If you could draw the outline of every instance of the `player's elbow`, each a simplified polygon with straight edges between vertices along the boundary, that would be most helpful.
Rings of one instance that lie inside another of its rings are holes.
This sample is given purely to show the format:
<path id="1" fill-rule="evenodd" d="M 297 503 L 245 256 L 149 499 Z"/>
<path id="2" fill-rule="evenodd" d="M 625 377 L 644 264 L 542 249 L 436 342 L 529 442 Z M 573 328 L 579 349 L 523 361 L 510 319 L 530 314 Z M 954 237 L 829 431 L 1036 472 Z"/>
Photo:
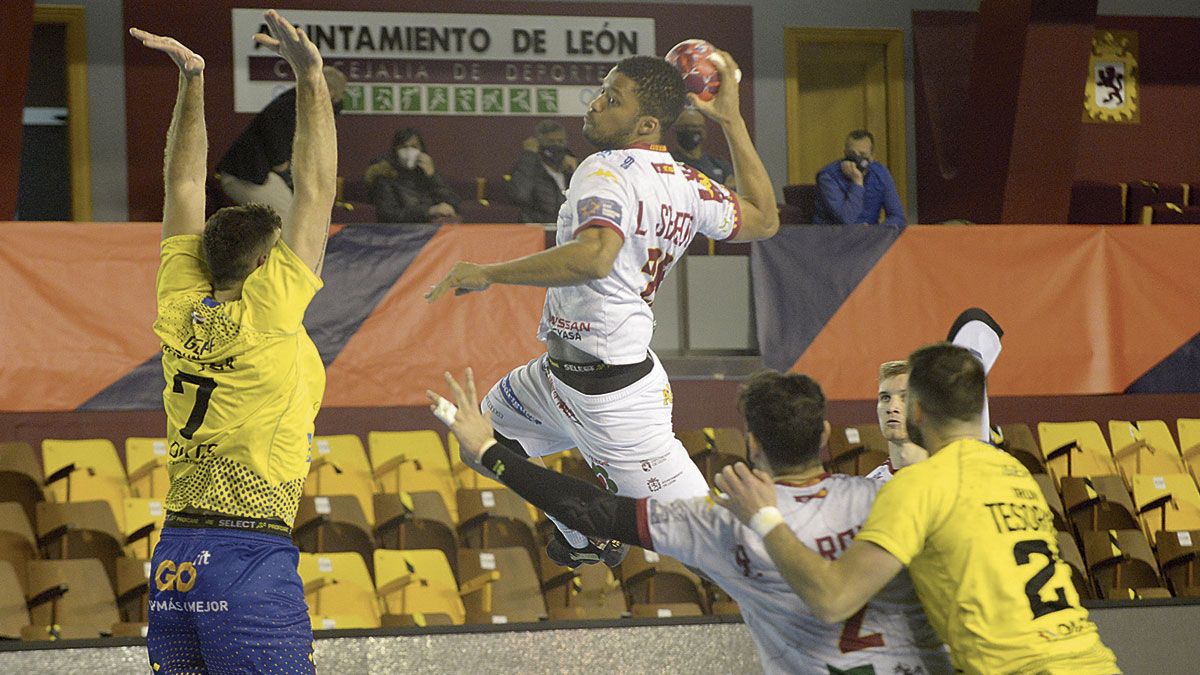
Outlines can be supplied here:
<path id="1" fill-rule="evenodd" d="M 821 597 L 815 599 L 810 606 L 814 613 L 821 621 L 832 624 L 844 622 L 856 613 L 861 607 L 861 602 L 856 606 L 854 602 L 840 593 L 825 592 Z"/>

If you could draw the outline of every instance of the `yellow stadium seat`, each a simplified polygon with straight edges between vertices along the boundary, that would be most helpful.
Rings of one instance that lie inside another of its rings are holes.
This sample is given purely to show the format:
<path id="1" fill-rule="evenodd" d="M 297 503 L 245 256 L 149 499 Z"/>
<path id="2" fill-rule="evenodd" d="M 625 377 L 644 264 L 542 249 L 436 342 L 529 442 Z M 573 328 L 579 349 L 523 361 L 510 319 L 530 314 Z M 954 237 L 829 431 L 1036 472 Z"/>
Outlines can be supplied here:
<path id="1" fill-rule="evenodd" d="M 375 477 L 379 481 L 384 492 L 393 493 L 433 490 L 441 494 L 454 522 L 458 522 L 455 494 L 456 485 L 448 457 L 439 435 L 433 430 L 399 432 L 368 432 L 368 446 Z"/>
<path id="2" fill-rule="evenodd" d="M 1125 484 L 1120 476 L 1110 475 L 1106 476 L 1078 477 L 1068 476 L 1061 479 L 1062 499 L 1073 524 L 1078 531 L 1107 530 L 1121 530 L 1139 527 L 1135 508 Z M 1069 532 L 1069 528 L 1059 528 Z"/>
<path id="3" fill-rule="evenodd" d="M 547 557 L 544 548 L 540 551 L 540 568 L 543 572 L 542 583 L 550 618 L 554 620 L 599 619 L 617 619 L 628 614 L 625 595 L 619 582 L 614 576 L 611 569 L 604 565 L 583 565 L 574 570 L 557 566 Z"/>
<path id="4" fill-rule="evenodd" d="M 129 485 L 134 495 L 141 498 L 162 500 L 166 498 L 169 486 L 167 463 L 169 458 L 166 438 L 129 437 L 125 441 L 126 464 Z"/>
<path id="5" fill-rule="evenodd" d="M 448 509 L 440 493 L 431 491 L 408 493 L 375 495 L 375 506 L 379 521 L 376 527 L 376 535 L 380 548 L 399 550 L 422 549 L 438 549 L 443 551 L 453 567 L 457 563 L 458 535 Z"/>
<path id="6" fill-rule="evenodd" d="M 638 618 L 666 618 L 703 616 L 702 607 L 696 603 L 636 603 L 631 606 L 631 616 Z"/>
<path id="7" fill-rule="evenodd" d="M 630 546 L 628 554 L 620 566 L 622 585 L 626 593 L 630 608 L 640 604 L 693 603 L 703 609 L 706 605 L 706 598 L 701 586 L 700 578 L 675 559 L 640 547 Z"/>
<path id="8" fill-rule="evenodd" d="M 1158 532 L 1162 530 L 1174 531 L 1200 529 L 1200 492 L 1190 476 L 1186 474 L 1150 475 L 1135 474 L 1132 478 L 1134 504 L 1139 513 L 1143 528 L 1149 540 L 1156 541 Z"/>
<path id="9" fill-rule="evenodd" d="M 489 549 L 459 549 L 459 574 L 465 581 L 462 589 L 468 623 L 507 623 L 539 621 L 549 617 L 538 578 L 528 552 L 522 547 L 501 547 Z M 500 577 L 487 580 L 479 593 L 466 593 L 471 581 L 492 573 L 497 571 Z"/>
<path id="10" fill-rule="evenodd" d="M 1037 425 L 1041 448 L 1048 470 L 1058 483 L 1065 476 L 1085 476 L 1118 475 L 1118 470 L 1098 424 L 1092 421 L 1055 423 L 1042 422 Z"/>
<path id="11" fill-rule="evenodd" d="M 312 554 L 301 552 L 299 556 L 298 571 L 303 582 L 310 617 L 364 617 L 371 625 L 365 627 L 379 627 L 380 612 L 373 583 L 365 561 L 358 553 L 349 552 Z M 314 619 L 314 629 L 318 625 Z"/>
<path id="12" fill-rule="evenodd" d="M 293 538 L 299 550 L 307 553 L 355 552 L 367 563 L 368 571 L 372 566 L 372 554 L 375 544 L 372 528 L 368 525 L 357 498 L 349 495 L 302 497 L 299 501 L 293 534 Z"/>
<path id="13" fill-rule="evenodd" d="M 1133 529 L 1129 530 L 1100 530 L 1080 533 L 1084 546 L 1084 555 L 1100 597 L 1108 599 L 1129 597 L 1126 589 L 1140 589 L 1161 587 L 1162 583 L 1153 553 L 1142 530 Z"/>
<path id="14" fill-rule="evenodd" d="M 47 439 L 42 442 L 43 463 L 48 487 L 55 501 L 62 502 L 73 501 L 110 500 L 115 512 L 121 510 L 124 497 L 130 496 L 126 475 L 111 441 L 104 439 L 74 440 L 59 440 Z"/>
<path id="15" fill-rule="evenodd" d="M 31 596 L 30 614 L 32 631 L 23 630 L 22 638 L 29 639 L 33 634 L 55 632 L 65 637 L 69 634 L 78 637 L 98 637 L 111 632 L 112 626 L 120 621 L 112 588 L 109 584 L 97 582 L 105 578 L 105 572 L 100 562 L 93 559 L 75 560 L 36 560 L 29 563 L 29 592 Z"/>
<path id="16" fill-rule="evenodd" d="M 828 444 L 829 458 L 828 465 L 830 471 L 860 476 L 864 476 L 888 459 L 888 446 L 877 424 L 866 424 L 854 426 L 833 428 Z"/>
<path id="17" fill-rule="evenodd" d="M 448 448 L 452 471 L 459 487 L 470 489 L 505 489 L 503 484 L 489 477 L 482 475 L 461 461 L 458 439 L 452 434 L 448 435 Z"/>
<path id="18" fill-rule="evenodd" d="M 20 576 L 12 563 L 7 560 L 0 559 L 0 639 L 11 640 L 20 639 L 21 631 L 30 623 L 28 610 L 26 604 L 26 591 L 18 579 L 26 577 L 26 569 L 21 569 Z"/>
<path id="19" fill-rule="evenodd" d="M 310 496 L 350 495 L 357 498 L 369 525 L 374 526 L 375 516 L 372 496 L 376 491 L 376 483 L 370 463 L 358 436 L 353 434 L 317 436 L 313 439 L 312 461 L 309 474 L 304 487 L 304 494 Z"/>
<path id="20" fill-rule="evenodd" d="M 1087 568 L 1075 539 L 1068 532 L 1058 531 L 1056 535 L 1059 558 L 1072 569 L 1072 581 L 1077 591 L 1082 598 L 1091 598 L 1093 594 Z"/>
<path id="21" fill-rule="evenodd" d="M 151 573 L 151 564 L 149 559 L 123 557 L 116 560 L 117 581 L 115 590 L 117 607 L 123 622 L 134 624 L 144 624 L 148 622 L 148 602 L 149 580 Z"/>
<path id="22" fill-rule="evenodd" d="M 1033 474 L 1046 474 L 1045 460 L 1029 426 L 1023 423 L 1012 423 L 995 426 L 992 431 L 992 442 L 998 447 L 1018 460 Z"/>
<path id="23" fill-rule="evenodd" d="M 1177 596 L 1183 595 L 1182 589 L 1196 587 L 1198 579 L 1197 569 L 1200 565 L 1200 530 L 1160 531 L 1156 541 L 1156 557 L 1164 577 L 1169 580 Z"/>
<path id="24" fill-rule="evenodd" d="M 162 499 L 131 498 L 124 499 L 124 520 L 125 550 L 126 555 L 149 559 L 160 538 L 166 513 Z"/>
<path id="25" fill-rule="evenodd" d="M 1130 485 L 1130 476 L 1134 474 L 1168 474 L 1181 473 L 1185 471 L 1178 449 L 1165 422 L 1158 420 L 1145 420 L 1136 422 L 1122 421 L 1109 421 L 1109 434 L 1112 444 L 1113 455 L 1128 486 Z"/>
<path id="26" fill-rule="evenodd" d="M 377 619 L 368 615 L 356 615 L 346 614 L 332 615 L 325 614 L 318 616 L 310 616 L 313 631 L 322 630 L 349 629 L 363 629 L 380 628 L 380 623 Z"/>
<path id="27" fill-rule="evenodd" d="M 5 500 L 20 503 L 30 524 L 34 523 L 36 503 L 47 498 L 43 490 L 44 474 L 32 446 L 24 442 L 0 442 L 0 493 Z"/>
<path id="28" fill-rule="evenodd" d="M 516 546 L 526 548 L 532 560 L 542 548 L 535 536 L 535 526 L 525 501 L 518 495 L 507 488 L 491 489 L 463 489 L 457 492 L 458 508 L 461 521 L 458 527 L 461 543 L 465 548 L 490 548 Z"/>
<path id="29" fill-rule="evenodd" d="M 393 550 L 377 549 L 374 554 L 377 579 L 377 589 L 385 614 L 384 625 L 423 625 L 447 623 L 459 625 L 464 624 L 466 615 L 460 589 L 444 552 L 436 549 L 414 550 Z M 482 583 L 494 575 L 489 574 L 463 585 L 467 593 L 481 593 Z M 449 620 L 437 620 L 439 616 Z"/>
<path id="30" fill-rule="evenodd" d="M 1179 418 L 1177 422 L 1177 430 L 1179 438 L 1179 448 L 1183 461 L 1194 478 L 1200 481 L 1200 419 L 1190 418 Z"/>
<path id="31" fill-rule="evenodd" d="M 61 503 L 43 502 L 37 505 L 37 533 L 39 545 L 43 550 L 47 559 L 96 559 L 101 563 L 107 575 L 110 591 L 116 588 L 116 559 L 123 556 L 126 538 L 111 506 L 107 501 L 96 501 Z M 124 506 L 122 502 L 122 520 L 124 520 Z"/>
<path id="32" fill-rule="evenodd" d="M 26 563 L 30 560 L 38 558 L 38 545 L 30 522 L 21 505 L 15 502 L 2 502 L 0 506 L 0 561 L 6 561 L 12 565 L 16 574 L 16 579 L 23 591 L 27 589 Z"/>

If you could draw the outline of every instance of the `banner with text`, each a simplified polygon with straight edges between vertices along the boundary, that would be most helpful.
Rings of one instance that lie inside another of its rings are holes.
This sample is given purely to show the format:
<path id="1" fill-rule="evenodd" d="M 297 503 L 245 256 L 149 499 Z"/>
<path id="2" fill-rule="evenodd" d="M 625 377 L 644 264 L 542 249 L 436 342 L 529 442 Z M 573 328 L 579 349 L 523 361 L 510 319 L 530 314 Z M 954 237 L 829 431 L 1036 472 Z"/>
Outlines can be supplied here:
<path id="1" fill-rule="evenodd" d="M 625 56 L 655 54 L 655 23 L 653 18 L 289 10 L 287 15 L 320 48 L 326 63 L 342 71 L 349 81 L 343 112 L 353 114 L 487 115 L 582 115 L 610 67 Z M 255 114 L 294 81 L 287 63 L 253 41 L 253 34 L 266 31 L 260 7 L 231 9 L 235 111 Z"/>

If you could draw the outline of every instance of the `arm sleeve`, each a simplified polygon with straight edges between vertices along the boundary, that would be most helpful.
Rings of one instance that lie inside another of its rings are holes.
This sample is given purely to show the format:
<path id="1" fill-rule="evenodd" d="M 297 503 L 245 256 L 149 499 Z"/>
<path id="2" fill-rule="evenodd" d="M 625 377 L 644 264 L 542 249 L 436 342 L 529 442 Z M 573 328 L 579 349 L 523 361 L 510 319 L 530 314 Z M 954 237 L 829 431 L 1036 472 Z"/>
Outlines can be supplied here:
<path id="1" fill-rule="evenodd" d="M 855 538 L 861 540 L 868 541 L 879 546 L 890 553 L 906 567 L 924 549 L 927 538 L 946 518 L 945 479 L 934 482 L 928 480 L 924 473 L 912 471 L 920 465 L 913 465 L 899 473 L 881 489 L 862 529 Z"/>
<path id="2" fill-rule="evenodd" d="M 440 174 L 435 174 L 429 177 L 431 188 L 431 195 L 433 204 L 444 202 L 449 204 L 457 210 L 461 202 L 461 198 L 445 181 Z"/>
<path id="3" fill-rule="evenodd" d="M 851 184 L 848 192 L 844 190 L 835 177 L 831 176 L 827 173 L 823 172 L 817 176 L 820 197 L 829 212 L 839 224 L 856 224 L 862 211 L 865 194 L 865 187 Z"/>
<path id="4" fill-rule="evenodd" d="M 729 553 L 736 545 L 736 531 L 740 526 L 731 512 L 715 505 L 711 498 L 706 496 L 666 501 L 647 499 L 638 500 L 638 521 L 644 548 L 674 557 L 681 562 L 707 571 L 732 559 Z"/>
<path id="5" fill-rule="evenodd" d="M 518 206 L 532 206 L 533 194 L 539 173 L 543 171 L 538 157 L 535 153 L 525 150 L 520 155 L 510 174 L 510 179 L 507 183 L 507 190 L 510 200 Z"/>
<path id="6" fill-rule="evenodd" d="M 885 225 L 896 227 L 902 227 L 906 225 L 906 217 L 895 182 L 889 171 L 881 165 L 877 164 L 876 168 L 882 170 L 881 177 L 884 182 L 884 199 Z"/>
<path id="7" fill-rule="evenodd" d="M 211 291 L 211 284 L 206 273 L 201 250 L 201 235 L 188 234 L 170 237 L 162 241 L 160 247 L 160 265 L 156 278 L 156 297 L 159 304 L 171 296 L 179 293 Z"/>
<path id="8" fill-rule="evenodd" d="M 243 301 L 246 305 L 252 325 L 265 332 L 293 333 L 300 328 L 309 303 L 323 284 L 322 280 L 280 239 L 270 253 L 265 263 L 248 276 L 243 286 Z"/>
<path id="9" fill-rule="evenodd" d="M 611 494 L 589 483 L 535 465 L 501 442 L 497 442 L 484 453 L 481 463 L 496 475 L 501 482 L 525 499 L 570 527 L 586 535 L 618 540 L 628 543 L 645 546 L 639 535 L 637 510 L 638 500 Z"/>
<path id="10" fill-rule="evenodd" d="M 742 223 L 741 205 L 739 197 L 723 184 L 713 180 L 703 173 L 687 165 L 680 164 L 680 168 L 690 187 L 695 190 L 693 211 L 698 232 L 714 240 L 727 240 L 737 235 Z"/>
<path id="11" fill-rule="evenodd" d="M 637 203 L 628 183 L 628 178 L 618 166 L 606 163 L 598 153 L 589 157 L 578 167 L 572 178 L 567 198 L 570 205 L 573 220 L 572 237 L 588 227 L 606 227 L 617 233 L 625 240 L 637 227 L 637 210 L 629 208 Z"/>

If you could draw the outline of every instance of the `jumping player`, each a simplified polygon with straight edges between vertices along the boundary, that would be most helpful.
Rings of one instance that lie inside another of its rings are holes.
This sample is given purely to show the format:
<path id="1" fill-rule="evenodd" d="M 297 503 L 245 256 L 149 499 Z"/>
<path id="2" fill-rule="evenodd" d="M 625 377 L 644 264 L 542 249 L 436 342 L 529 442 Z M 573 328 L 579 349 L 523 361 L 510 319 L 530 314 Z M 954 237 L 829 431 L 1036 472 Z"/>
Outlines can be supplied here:
<path id="1" fill-rule="evenodd" d="M 608 490 L 631 496 L 681 497 L 707 494 L 707 483 L 671 430 L 672 396 L 665 371 L 649 347 L 654 326 L 651 308 L 657 289 L 698 232 L 717 240 L 748 241 L 772 236 L 779 229 L 774 190 L 739 110 L 736 63 L 725 52 L 718 66 L 723 84 L 713 100 L 705 102 L 690 94 L 693 105 L 720 124 L 728 142 L 740 188 L 740 195 L 674 159 L 661 141 L 689 97 L 677 70 L 663 59 L 647 56 L 626 57 L 609 72 L 585 116 L 583 135 L 601 151 L 585 159 L 575 171 L 557 222 L 557 247 L 519 259 L 487 265 L 459 261 L 426 297 L 432 302 L 451 289 L 481 291 L 496 283 L 549 287 L 538 337 L 547 343 L 547 353 L 512 371 L 491 389 L 484 402 L 501 437 L 516 439 L 529 456 L 541 457 L 577 446 Z M 566 539 L 554 538 L 547 549 L 552 560 L 567 567 L 602 560 L 614 566 L 625 554 L 612 542 L 593 542 L 559 525 Z"/>
<path id="2" fill-rule="evenodd" d="M 264 15 L 271 35 L 255 35 L 256 42 L 284 57 L 295 73 L 298 111 L 293 153 L 295 190 L 289 215 L 282 221 L 269 207 L 254 205 L 225 208 L 204 221 L 207 140 L 203 104 L 203 59 L 176 40 L 132 29 L 131 34 L 147 46 L 167 53 L 180 68 L 179 88 L 165 152 L 165 196 L 155 331 L 162 341 L 170 483 L 163 535 L 153 554 L 150 584 L 148 650 L 152 669 L 159 673 L 228 672 L 313 673 L 312 634 L 290 531 L 309 466 L 309 444 L 324 388 L 323 364 L 302 323 L 307 305 L 322 285 L 320 276 L 335 188 L 337 157 L 333 112 L 319 52 L 309 38 L 272 10 Z"/>

